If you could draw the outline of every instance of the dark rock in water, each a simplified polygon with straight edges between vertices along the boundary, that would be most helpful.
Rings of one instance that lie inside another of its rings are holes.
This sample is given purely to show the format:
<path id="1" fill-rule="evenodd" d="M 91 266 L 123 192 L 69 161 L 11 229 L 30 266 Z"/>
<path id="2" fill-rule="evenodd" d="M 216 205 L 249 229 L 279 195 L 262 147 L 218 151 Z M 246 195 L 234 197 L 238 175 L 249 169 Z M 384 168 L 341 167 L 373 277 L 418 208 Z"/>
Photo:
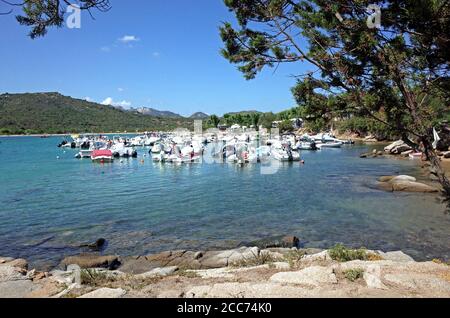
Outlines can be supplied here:
<path id="1" fill-rule="evenodd" d="M 263 249 L 268 248 L 290 248 L 294 247 L 299 248 L 300 246 L 300 241 L 297 237 L 293 236 L 287 236 L 283 237 L 275 237 L 263 239 L 245 244 L 246 245 L 252 246 L 256 246 Z"/>
<path id="2" fill-rule="evenodd" d="M 299 247 L 300 243 L 300 239 L 294 236 L 287 236 L 282 239 L 282 247 L 292 248 L 293 247 Z"/>
<path id="3" fill-rule="evenodd" d="M 94 251 L 99 251 L 103 249 L 105 247 L 106 241 L 104 238 L 101 238 L 90 244 L 83 244 L 79 246 L 82 247 L 86 247 Z"/>
<path id="4" fill-rule="evenodd" d="M 62 267 L 66 269 L 68 265 L 74 264 L 79 266 L 84 269 L 91 268 L 106 268 L 112 270 L 117 269 L 121 264 L 118 256 L 105 256 L 90 254 L 84 254 L 77 256 L 73 256 L 65 258 L 61 263 Z"/>

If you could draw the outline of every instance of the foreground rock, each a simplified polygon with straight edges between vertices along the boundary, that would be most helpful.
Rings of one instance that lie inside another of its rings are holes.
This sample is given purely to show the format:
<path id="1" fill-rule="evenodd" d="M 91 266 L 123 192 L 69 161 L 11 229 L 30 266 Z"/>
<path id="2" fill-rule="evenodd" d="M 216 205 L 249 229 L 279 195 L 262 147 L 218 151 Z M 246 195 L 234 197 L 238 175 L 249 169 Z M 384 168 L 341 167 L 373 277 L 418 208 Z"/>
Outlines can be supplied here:
<path id="1" fill-rule="evenodd" d="M 412 192 L 427 193 L 431 193 L 440 192 L 437 188 L 430 186 L 426 184 L 417 182 L 416 178 L 408 176 L 385 176 L 380 178 L 378 183 L 379 188 L 386 191 L 397 192 Z"/>
<path id="2" fill-rule="evenodd" d="M 190 297 L 194 298 L 217 297 L 233 298 L 320 297 L 450 297 L 450 266 L 439 262 L 415 262 L 412 258 L 400 251 L 394 252 L 366 251 L 372 261 L 364 260 L 356 260 L 345 262 L 338 262 L 332 259 L 333 254 L 326 250 L 317 253 L 305 254 L 306 250 L 276 248 L 263 250 L 253 247 L 222 251 L 197 252 L 175 251 L 146 256 L 146 262 L 173 263 L 182 263 L 188 260 L 198 260 L 203 267 L 203 261 L 214 259 L 215 264 L 227 262 L 228 266 L 217 268 L 187 269 L 176 266 L 162 266 L 136 275 L 124 273 L 120 270 L 90 269 L 91 280 L 76 283 L 74 267 L 64 271 L 54 271 L 47 277 L 38 280 L 34 280 L 40 273 L 25 270 L 8 264 L 19 264 L 8 258 L 0 267 L 0 297 L 64 297 L 73 298 L 168 297 Z"/>

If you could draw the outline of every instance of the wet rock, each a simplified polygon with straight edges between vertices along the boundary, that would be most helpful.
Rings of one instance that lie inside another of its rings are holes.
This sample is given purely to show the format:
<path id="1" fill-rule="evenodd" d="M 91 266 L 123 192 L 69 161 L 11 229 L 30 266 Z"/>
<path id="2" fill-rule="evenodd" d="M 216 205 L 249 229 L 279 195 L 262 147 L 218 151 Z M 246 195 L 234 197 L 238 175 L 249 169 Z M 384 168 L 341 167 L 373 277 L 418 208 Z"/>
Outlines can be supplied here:
<path id="1" fill-rule="evenodd" d="M 402 182 L 398 182 L 392 183 L 392 187 L 393 191 L 413 192 L 428 193 L 432 193 L 439 192 L 439 190 L 431 186 L 422 183 L 405 181 L 400 181 Z"/>
<path id="2" fill-rule="evenodd" d="M 83 255 L 67 257 L 61 263 L 65 270 L 68 266 L 72 264 L 77 265 L 84 269 L 89 268 L 100 268 L 117 269 L 120 265 L 119 256 L 103 256 L 95 255 L 85 254 Z"/>
<path id="3" fill-rule="evenodd" d="M 88 244 L 83 244 L 79 246 L 82 247 L 86 247 L 94 251 L 98 251 L 102 250 L 105 245 L 106 245 L 106 240 L 103 238 L 99 238 L 101 239 L 97 239 L 95 242 Z"/>
<path id="4" fill-rule="evenodd" d="M 282 240 L 282 247 L 289 248 L 295 247 L 299 247 L 300 243 L 300 241 L 298 237 L 294 236 L 285 236 Z"/>
<path id="5" fill-rule="evenodd" d="M 379 179 L 378 187 L 383 190 L 388 191 L 395 191 L 412 192 L 429 193 L 438 192 L 439 190 L 431 186 L 422 183 L 416 182 L 416 178 L 410 176 L 403 175 L 399 176 L 384 176 Z"/>
<path id="6" fill-rule="evenodd" d="M 3 264 L 14 260 L 13 258 L 9 257 L 0 257 L 0 264 Z"/>
<path id="7" fill-rule="evenodd" d="M 126 293 L 126 291 L 120 288 L 115 289 L 107 288 L 102 288 L 83 295 L 77 298 L 119 298 L 123 297 Z"/>

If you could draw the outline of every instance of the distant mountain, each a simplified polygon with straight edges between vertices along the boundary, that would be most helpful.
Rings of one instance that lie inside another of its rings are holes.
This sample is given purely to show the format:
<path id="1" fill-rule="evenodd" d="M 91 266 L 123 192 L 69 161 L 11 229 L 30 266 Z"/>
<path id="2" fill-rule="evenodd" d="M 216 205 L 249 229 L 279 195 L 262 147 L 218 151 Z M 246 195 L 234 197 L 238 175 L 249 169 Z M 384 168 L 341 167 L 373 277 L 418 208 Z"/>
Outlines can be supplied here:
<path id="1" fill-rule="evenodd" d="M 193 114 L 188 118 L 193 119 L 205 119 L 211 117 L 207 114 L 202 112 L 197 112 Z"/>
<path id="2" fill-rule="evenodd" d="M 140 113 L 140 114 L 158 117 L 180 118 L 182 118 L 182 116 L 178 114 L 168 111 L 162 111 L 151 108 L 145 107 L 141 107 L 136 110 L 136 112 Z"/>
<path id="3" fill-rule="evenodd" d="M 256 114 L 261 114 L 263 113 L 255 110 L 249 110 L 247 111 L 231 112 L 224 114 L 225 115 L 235 115 L 239 114 L 244 115 L 249 114 L 253 114 L 258 113 Z"/>
<path id="4" fill-rule="evenodd" d="M 122 110 L 112 106 L 108 106 L 73 98 L 56 93 L 28 93 L 24 94 L 0 94 L 0 134 L 29 134 L 58 133 L 109 132 L 171 130 L 178 128 L 193 128 L 193 120 L 180 117 L 174 117 L 146 115 L 135 112 Z"/>

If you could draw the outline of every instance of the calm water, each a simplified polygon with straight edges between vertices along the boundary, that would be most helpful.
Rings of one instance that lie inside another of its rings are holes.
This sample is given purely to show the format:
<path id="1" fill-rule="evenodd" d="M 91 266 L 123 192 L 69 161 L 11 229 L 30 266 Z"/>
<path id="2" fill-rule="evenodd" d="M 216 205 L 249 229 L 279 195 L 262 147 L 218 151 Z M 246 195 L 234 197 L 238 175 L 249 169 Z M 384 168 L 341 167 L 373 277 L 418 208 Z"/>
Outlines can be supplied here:
<path id="1" fill-rule="evenodd" d="M 375 180 L 381 175 L 404 174 L 420 176 L 420 171 L 412 161 L 377 159 L 360 159 L 359 154 L 369 149 L 365 146 L 351 146 L 341 149 L 331 149 L 313 153 L 302 152 L 307 165 L 283 163 L 274 175 L 262 175 L 260 165 L 241 167 L 225 164 L 203 164 L 180 166 L 154 164 L 146 156 L 144 163 L 136 159 L 105 165 L 73 159 L 75 151 L 58 149 L 56 145 L 61 141 L 60 137 L 45 139 L 29 137 L 23 138 L 0 138 L 0 255 L 26 258 L 38 267 L 57 263 L 63 256 L 82 252 L 77 246 L 104 236 L 109 242 L 105 254 L 136 255 L 172 249 L 228 248 L 258 240 L 286 235 L 298 235 L 304 246 L 326 248 L 338 242 L 351 246 L 387 250 L 403 250 L 419 260 L 450 257 L 450 216 L 444 214 L 444 207 L 434 195 L 391 194 L 374 189 Z M 140 150 L 140 159 L 146 151 Z"/>

